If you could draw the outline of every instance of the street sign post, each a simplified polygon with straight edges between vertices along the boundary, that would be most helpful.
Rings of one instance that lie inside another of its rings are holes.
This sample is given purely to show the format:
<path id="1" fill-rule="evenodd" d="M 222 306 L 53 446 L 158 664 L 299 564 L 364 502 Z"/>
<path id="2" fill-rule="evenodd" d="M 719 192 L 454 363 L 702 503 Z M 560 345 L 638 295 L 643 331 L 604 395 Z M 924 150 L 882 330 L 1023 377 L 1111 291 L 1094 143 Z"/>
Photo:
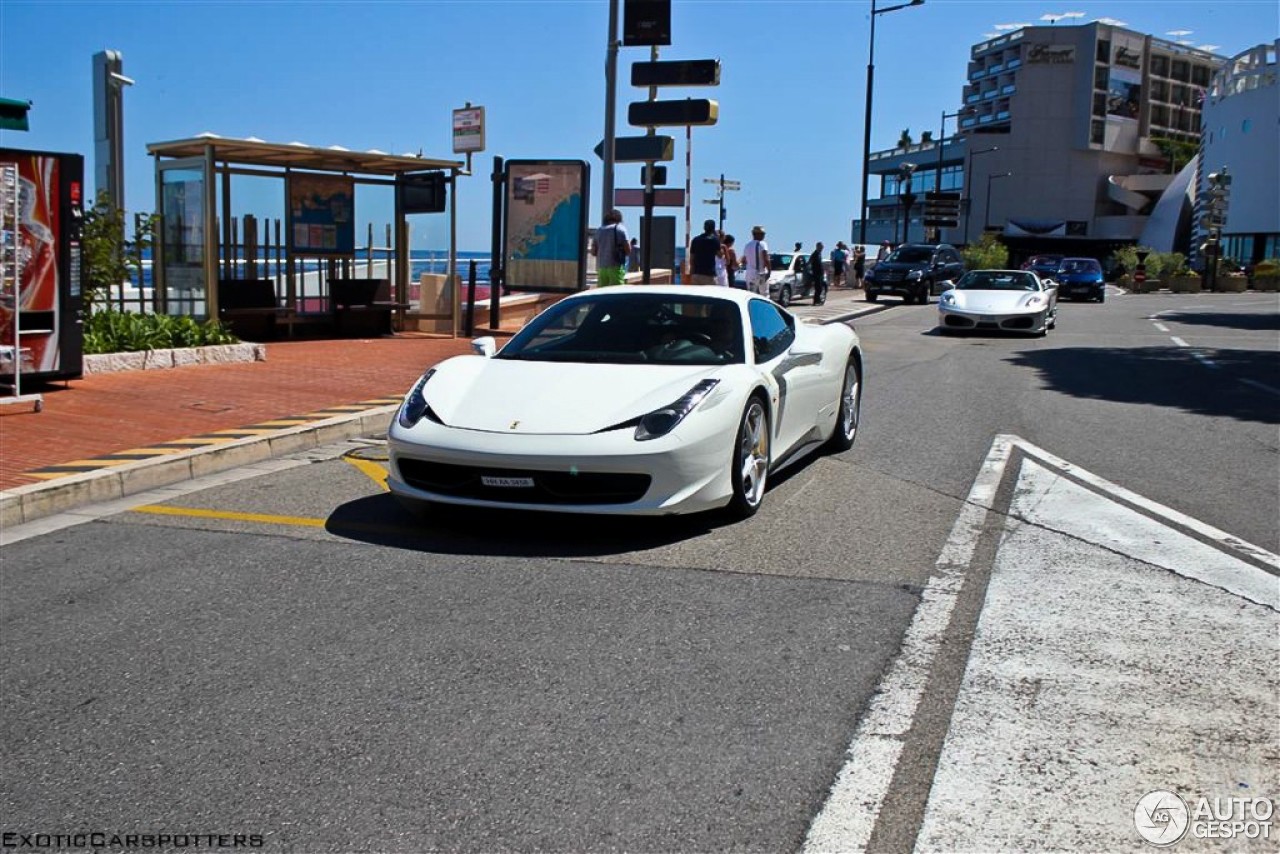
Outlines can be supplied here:
<path id="1" fill-rule="evenodd" d="M 641 162 L 670 161 L 674 159 L 674 137 L 657 135 L 655 136 L 618 137 L 614 141 L 615 162 Z M 604 153 L 604 141 L 595 146 L 594 153 L 603 159 Z"/>

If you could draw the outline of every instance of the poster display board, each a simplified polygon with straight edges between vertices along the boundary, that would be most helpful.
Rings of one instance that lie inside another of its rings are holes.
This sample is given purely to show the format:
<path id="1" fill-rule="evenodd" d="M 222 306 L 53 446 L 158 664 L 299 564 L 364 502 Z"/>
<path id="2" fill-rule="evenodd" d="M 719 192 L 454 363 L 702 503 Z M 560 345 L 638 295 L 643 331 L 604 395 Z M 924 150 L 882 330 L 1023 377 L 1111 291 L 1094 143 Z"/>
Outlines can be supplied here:
<path id="1" fill-rule="evenodd" d="M 507 165 L 504 235 L 504 256 L 506 260 L 506 285 L 511 291 L 570 292 L 584 289 L 586 280 L 587 210 L 584 194 L 589 185 L 589 165 L 584 161 L 556 160 L 509 160 Z"/>
<path id="2" fill-rule="evenodd" d="M 287 183 L 290 243 L 292 251 L 306 255 L 324 255 L 349 256 L 354 254 L 355 244 L 354 200 L 354 181 L 346 176 L 300 173 L 290 173 Z"/>

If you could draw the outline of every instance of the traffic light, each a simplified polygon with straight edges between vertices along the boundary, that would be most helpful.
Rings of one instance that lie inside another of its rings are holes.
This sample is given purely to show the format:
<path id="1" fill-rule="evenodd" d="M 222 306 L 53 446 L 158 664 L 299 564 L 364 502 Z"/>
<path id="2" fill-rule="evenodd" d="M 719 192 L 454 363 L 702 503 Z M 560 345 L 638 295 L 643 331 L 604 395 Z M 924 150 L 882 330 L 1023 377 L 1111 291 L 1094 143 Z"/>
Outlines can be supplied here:
<path id="1" fill-rule="evenodd" d="M 631 125 L 651 127 L 664 126 L 707 126 L 716 124 L 718 116 L 718 101 L 704 99 L 687 99 L 681 100 L 635 102 L 629 105 L 628 119 Z"/>
<path id="2" fill-rule="evenodd" d="M 627 46 L 658 46 L 671 44 L 671 0 L 625 0 L 623 14 L 623 36 L 622 45 Z"/>
<path id="3" fill-rule="evenodd" d="M 639 87 L 660 86 L 718 86 L 720 81 L 720 62 L 716 60 L 681 60 L 679 61 L 658 61 L 633 63 L 631 69 L 631 85 Z"/>
<path id="4" fill-rule="evenodd" d="M 923 223 L 927 227 L 950 228 L 958 227 L 960 215 L 960 194 L 956 192 L 927 192 L 925 196 L 924 217 Z"/>

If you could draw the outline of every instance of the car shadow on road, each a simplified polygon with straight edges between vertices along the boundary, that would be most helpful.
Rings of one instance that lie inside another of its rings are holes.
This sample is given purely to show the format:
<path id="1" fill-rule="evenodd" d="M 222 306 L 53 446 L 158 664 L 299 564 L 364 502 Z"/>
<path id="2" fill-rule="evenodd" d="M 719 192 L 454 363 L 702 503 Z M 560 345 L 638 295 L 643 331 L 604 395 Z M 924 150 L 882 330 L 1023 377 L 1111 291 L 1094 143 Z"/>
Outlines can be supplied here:
<path id="1" fill-rule="evenodd" d="M 627 517 L 593 516 L 463 507 L 433 504 L 418 513 L 410 512 L 388 493 L 353 500 L 337 507 L 326 520 L 325 529 L 334 536 L 393 548 L 445 554 L 497 556 L 586 558 L 647 550 L 702 536 L 729 522 L 725 516 L 714 513 L 664 517 Z"/>
<path id="2" fill-rule="evenodd" d="M 1160 313 L 1160 320 L 1179 324 L 1217 326 L 1247 331 L 1280 331 L 1280 313 L 1263 314 L 1219 312 L 1188 312 L 1175 311 Z"/>
<path id="3" fill-rule="evenodd" d="M 1199 350 L 1217 367 L 1211 368 L 1196 362 L 1188 349 L 1175 347 L 1121 348 L 1070 347 L 1023 351 L 1006 357 L 1011 363 L 1036 370 L 1048 389 L 1077 397 L 1175 408 L 1194 413 L 1271 424 L 1280 423 L 1280 407 L 1275 394 L 1267 390 L 1280 372 L 1280 352 L 1247 350 Z M 1252 387 L 1241 380 L 1252 381 L 1267 388 Z"/>

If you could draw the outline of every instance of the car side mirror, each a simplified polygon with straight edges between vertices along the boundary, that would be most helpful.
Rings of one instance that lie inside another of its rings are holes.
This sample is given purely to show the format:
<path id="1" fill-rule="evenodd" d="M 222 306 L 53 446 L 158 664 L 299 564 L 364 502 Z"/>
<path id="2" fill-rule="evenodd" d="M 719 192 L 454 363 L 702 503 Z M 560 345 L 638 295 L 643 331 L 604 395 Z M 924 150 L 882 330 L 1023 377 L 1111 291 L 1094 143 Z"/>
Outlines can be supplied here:
<path id="1" fill-rule="evenodd" d="M 497 351 L 496 340 L 493 336 L 484 336 L 473 339 L 471 345 L 476 354 L 489 358 L 493 356 Z"/>

